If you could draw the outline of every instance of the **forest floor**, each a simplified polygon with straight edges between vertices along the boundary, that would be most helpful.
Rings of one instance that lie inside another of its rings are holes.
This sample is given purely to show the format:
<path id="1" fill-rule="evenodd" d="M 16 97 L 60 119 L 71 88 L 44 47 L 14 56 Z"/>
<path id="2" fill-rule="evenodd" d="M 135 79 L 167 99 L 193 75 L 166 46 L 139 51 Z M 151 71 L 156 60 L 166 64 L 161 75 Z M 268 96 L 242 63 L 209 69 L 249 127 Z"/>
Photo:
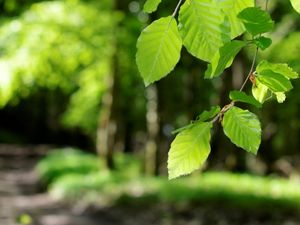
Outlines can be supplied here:
<path id="1" fill-rule="evenodd" d="M 0 146 L 0 225 L 18 225 L 18 221 L 23 220 L 23 224 L 27 224 L 38 225 L 242 225 L 300 225 L 300 213 L 295 211 L 285 210 L 279 209 L 271 206 L 267 208 L 244 209 L 226 205 L 226 202 L 193 204 L 189 203 L 180 203 L 175 205 L 165 204 L 142 204 L 135 202 L 107 207 L 88 207 L 77 204 L 63 203 L 54 199 L 48 194 L 43 191 L 34 168 L 38 160 L 47 152 L 47 148 L 43 147 L 27 147 L 22 148 L 15 146 Z"/>

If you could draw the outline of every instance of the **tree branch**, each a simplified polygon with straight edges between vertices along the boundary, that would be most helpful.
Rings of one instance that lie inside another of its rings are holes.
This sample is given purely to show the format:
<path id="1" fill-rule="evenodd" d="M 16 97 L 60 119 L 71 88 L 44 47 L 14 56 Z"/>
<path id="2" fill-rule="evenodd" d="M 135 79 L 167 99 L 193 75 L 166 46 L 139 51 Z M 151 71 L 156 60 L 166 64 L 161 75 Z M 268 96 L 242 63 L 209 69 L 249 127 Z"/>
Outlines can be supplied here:
<path id="1" fill-rule="evenodd" d="M 179 1 L 172 15 L 172 17 L 175 17 L 183 0 L 179 0 Z"/>

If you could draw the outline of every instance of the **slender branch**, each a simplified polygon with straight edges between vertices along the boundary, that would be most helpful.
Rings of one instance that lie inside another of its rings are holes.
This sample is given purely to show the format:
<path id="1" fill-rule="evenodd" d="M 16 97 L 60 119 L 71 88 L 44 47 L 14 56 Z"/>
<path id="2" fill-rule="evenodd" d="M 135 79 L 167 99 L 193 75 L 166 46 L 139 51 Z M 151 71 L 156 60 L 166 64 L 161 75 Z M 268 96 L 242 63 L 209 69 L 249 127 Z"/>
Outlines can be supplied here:
<path id="1" fill-rule="evenodd" d="M 179 0 L 179 1 L 172 15 L 172 17 L 175 17 L 183 0 Z"/>
<path id="2" fill-rule="evenodd" d="M 254 71 L 254 69 L 258 53 L 258 47 L 256 47 L 255 53 L 253 58 L 250 70 L 239 91 L 242 91 L 244 88 L 247 82 Z M 223 107 L 218 115 L 214 117 L 211 121 L 213 123 L 219 120 L 224 114 L 225 113 L 234 106 L 235 102 L 236 101 L 231 101 L 231 102 Z"/>
<path id="3" fill-rule="evenodd" d="M 247 82 L 254 71 L 254 68 L 256 61 L 258 53 L 258 47 L 256 47 L 255 53 L 253 59 L 251 67 L 249 72 L 247 76 L 240 89 L 238 90 L 241 91 L 244 89 L 244 88 Z"/>
<path id="4" fill-rule="evenodd" d="M 254 57 L 253 60 L 250 71 L 249 72 L 247 77 L 246 78 L 239 91 L 242 91 L 244 88 L 247 82 L 254 71 L 254 67 L 256 62 L 257 57 L 259 48 L 257 47 L 255 51 Z M 268 6 L 269 0 L 266 0 L 265 9 L 265 11 L 268 11 Z M 258 35 L 261 36 L 261 35 L 262 34 Z"/>

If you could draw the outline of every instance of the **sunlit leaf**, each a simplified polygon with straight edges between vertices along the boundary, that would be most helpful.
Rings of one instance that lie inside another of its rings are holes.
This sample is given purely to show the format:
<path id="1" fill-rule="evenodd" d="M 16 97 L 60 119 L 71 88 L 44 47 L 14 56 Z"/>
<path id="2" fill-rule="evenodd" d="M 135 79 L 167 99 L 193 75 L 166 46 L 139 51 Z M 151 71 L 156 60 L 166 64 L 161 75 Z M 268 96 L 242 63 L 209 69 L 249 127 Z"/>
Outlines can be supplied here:
<path id="1" fill-rule="evenodd" d="M 261 33 L 265 33 L 272 30 L 274 26 L 274 23 L 271 18 L 269 14 L 265 11 L 257 7 L 251 7 L 243 10 L 238 16 L 243 22 L 247 31 L 253 35 L 257 35 Z"/>
<path id="2" fill-rule="evenodd" d="M 218 4 L 213 0 L 187 0 L 182 6 L 179 13 L 180 31 L 183 40 L 183 44 L 191 54 L 200 59 L 206 61 L 210 62 L 214 55 L 218 50 L 222 46 L 226 43 L 230 41 L 230 36 L 231 32 L 229 23 L 228 18 L 221 9 L 219 4 Z"/>
<path id="3" fill-rule="evenodd" d="M 283 103 L 285 101 L 286 97 L 285 93 L 281 92 L 276 92 L 278 93 L 275 93 L 277 101 L 279 102 L 277 103 Z"/>
<path id="4" fill-rule="evenodd" d="M 260 82 L 258 81 L 260 80 L 257 80 L 255 85 L 252 86 L 252 93 L 254 98 L 259 102 L 263 104 L 266 100 L 271 94 L 271 93 L 268 88 L 268 87 L 264 85 Z"/>
<path id="5" fill-rule="evenodd" d="M 263 70 L 258 73 L 257 78 L 261 83 L 268 87 L 271 91 L 276 92 L 285 92 L 291 90 L 293 87 L 290 81 L 284 76 L 278 73 L 276 73 L 270 70 Z"/>
<path id="6" fill-rule="evenodd" d="M 158 6 L 161 2 L 161 0 L 147 0 L 144 5 L 144 9 L 143 7 L 144 12 L 149 13 L 151 13 L 157 10 Z"/>
<path id="7" fill-rule="evenodd" d="M 242 34 L 245 30 L 245 28 L 243 24 L 237 17 L 238 14 L 244 9 L 250 7 L 254 7 L 254 0 L 225 0 L 219 1 L 221 0 L 214 0 L 218 2 L 222 10 L 226 15 L 229 19 L 230 26 L 231 30 L 231 38 L 233 39 L 238 36 Z"/>
<path id="8" fill-rule="evenodd" d="M 220 75 L 227 68 L 231 65 L 235 57 L 246 44 L 246 42 L 240 41 L 234 41 L 227 43 L 219 49 L 219 50 L 214 56 L 211 61 L 211 66 L 210 64 L 205 74 L 205 78 L 212 78 Z"/>
<path id="9" fill-rule="evenodd" d="M 207 158 L 210 152 L 210 140 L 211 136 L 210 131 L 212 127 L 212 123 L 206 122 L 199 122 L 194 124 L 191 128 L 185 130 L 178 134 L 175 139 L 171 144 L 171 148 L 168 155 L 168 166 L 169 180 L 183 175 L 189 174 L 195 170 L 199 169 L 203 165 Z"/>
<path id="10" fill-rule="evenodd" d="M 226 136 L 236 145 L 251 153 L 256 154 L 260 145 L 261 141 L 261 128 L 260 123 L 256 115 L 252 113 L 247 110 L 243 110 L 239 108 L 234 106 L 229 110 L 225 114 L 222 123 L 224 130 Z"/>
<path id="11" fill-rule="evenodd" d="M 162 78 L 172 71 L 179 60 L 182 44 L 180 36 L 178 30 L 176 21 L 173 17 L 169 16 L 170 17 L 165 17 L 155 21 L 142 31 L 137 43 L 137 50 L 136 59 L 139 70 L 144 80 L 146 86 Z"/>
<path id="12" fill-rule="evenodd" d="M 296 72 L 286 64 L 276 63 L 271 63 L 267 61 L 264 60 L 260 62 L 256 69 L 256 70 L 258 73 L 262 73 L 265 70 L 270 70 L 276 73 L 280 74 L 289 79 L 295 79 L 299 78 L 299 76 L 297 72 Z"/>
<path id="13" fill-rule="evenodd" d="M 261 108 L 262 106 L 263 105 L 252 96 L 247 95 L 245 92 L 237 91 L 231 91 L 229 96 L 231 100 L 239 102 L 241 102 L 253 105 L 258 108 Z"/>
<path id="14" fill-rule="evenodd" d="M 300 1 L 298 0 L 290 0 L 291 3 L 294 9 L 299 13 L 300 13 Z"/>

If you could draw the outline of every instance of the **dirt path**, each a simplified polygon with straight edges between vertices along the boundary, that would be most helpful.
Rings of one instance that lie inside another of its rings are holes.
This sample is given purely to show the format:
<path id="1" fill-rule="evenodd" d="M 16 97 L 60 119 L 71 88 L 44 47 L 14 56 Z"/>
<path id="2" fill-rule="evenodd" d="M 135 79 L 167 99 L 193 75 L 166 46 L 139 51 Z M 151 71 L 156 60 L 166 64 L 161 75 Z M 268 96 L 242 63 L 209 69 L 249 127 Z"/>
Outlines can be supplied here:
<path id="1" fill-rule="evenodd" d="M 17 220 L 22 215 L 29 214 L 33 221 L 31 224 L 38 225 L 89 225 L 100 224 L 94 219 L 72 210 L 49 196 L 48 194 L 40 192 L 40 186 L 38 182 L 38 178 L 34 168 L 38 160 L 44 155 L 47 150 L 47 147 L 32 147 L 20 148 L 16 146 L 11 146 L 1 145 L 0 148 L 0 225 L 14 225 L 18 224 Z"/>
<path id="2" fill-rule="evenodd" d="M 39 159 L 47 152 L 47 148 L 41 147 L 26 147 L 8 146 L 0 145 L 0 225 L 17 225 L 17 218 L 21 215 L 28 214 L 32 219 L 31 225 L 242 225 L 300 225 L 300 213 L 283 212 L 270 210 L 267 214 L 260 210 L 252 211 L 226 207 L 226 202 L 223 202 L 219 205 L 210 205 L 206 203 L 193 205 L 187 204 L 168 205 L 164 204 L 143 206 L 136 202 L 132 202 L 132 205 L 121 205 L 109 208 L 87 209 L 83 209 L 74 205 L 71 207 L 52 198 L 47 193 L 43 193 L 39 184 L 37 175 L 33 169 Z"/>

